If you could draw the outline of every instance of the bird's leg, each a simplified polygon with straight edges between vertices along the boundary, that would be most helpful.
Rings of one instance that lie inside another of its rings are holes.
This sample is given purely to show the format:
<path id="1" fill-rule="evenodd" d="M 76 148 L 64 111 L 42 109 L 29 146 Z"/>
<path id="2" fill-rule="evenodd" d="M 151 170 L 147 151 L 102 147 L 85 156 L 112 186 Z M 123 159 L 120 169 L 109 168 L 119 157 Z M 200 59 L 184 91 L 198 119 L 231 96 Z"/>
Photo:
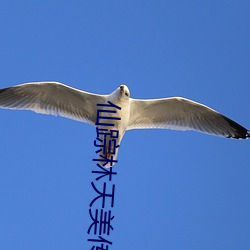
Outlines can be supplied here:
<path id="1" fill-rule="evenodd" d="M 109 150 L 107 149 L 106 148 L 105 157 L 105 158 L 110 159 L 111 159 L 111 153 L 107 151 Z"/>

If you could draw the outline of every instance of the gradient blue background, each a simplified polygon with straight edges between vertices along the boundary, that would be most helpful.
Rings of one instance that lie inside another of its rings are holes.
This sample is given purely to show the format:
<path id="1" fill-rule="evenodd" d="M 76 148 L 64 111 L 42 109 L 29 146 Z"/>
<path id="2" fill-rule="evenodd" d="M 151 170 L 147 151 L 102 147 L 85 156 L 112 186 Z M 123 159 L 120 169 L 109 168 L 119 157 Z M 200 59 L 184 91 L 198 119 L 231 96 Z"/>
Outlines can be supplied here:
<path id="1" fill-rule="evenodd" d="M 58 81 L 91 92 L 105 94 L 110 93 L 122 83 L 128 84 L 133 98 L 156 98 L 174 96 L 181 96 L 195 100 L 210 106 L 249 128 L 250 124 L 249 99 L 250 39 L 250 2 L 238 0 L 194 1 L 53 1 L 20 1 L 15 0 L 0 2 L 0 88 L 32 81 Z M 161 130 L 134 130 L 127 133 L 123 139 L 119 153 L 118 163 L 115 168 L 119 175 L 115 178 L 116 189 L 113 226 L 114 230 L 109 238 L 113 243 L 110 250 L 166 249 L 173 250 L 250 249 L 250 168 L 249 159 L 250 141 L 231 140 L 194 132 L 185 132 Z M 24 111 L 0 110 L 0 250 L 90 249 L 92 245 L 87 240 L 87 230 L 91 222 L 88 212 L 89 204 L 95 195 L 90 183 L 95 177 L 91 172 L 96 166 L 92 160 L 95 156 L 93 143 L 96 133 L 92 126 L 71 120 Z"/>

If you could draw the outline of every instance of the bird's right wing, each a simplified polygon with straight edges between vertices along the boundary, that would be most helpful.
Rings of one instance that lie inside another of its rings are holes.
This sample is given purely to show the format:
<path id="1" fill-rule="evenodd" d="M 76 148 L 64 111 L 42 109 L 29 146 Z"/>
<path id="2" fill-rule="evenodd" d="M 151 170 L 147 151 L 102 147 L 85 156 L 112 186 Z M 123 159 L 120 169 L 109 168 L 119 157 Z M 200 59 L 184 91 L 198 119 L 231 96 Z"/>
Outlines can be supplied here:
<path id="1" fill-rule="evenodd" d="M 245 128 L 214 110 L 202 104 L 180 97 L 175 97 L 169 98 L 147 100 L 131 99 L 130 121 L 127 130 L 134 129 L 161 128 L 179 130 L 194 130 L 206 133 L 225 137 L 244 138 L 250 137 L 250 132 Z"/>
<path id="2" fill-rule="evenodd" d="M 60 83 L 56 82 L 33 82 L 19 85 L 3 89 L 0 89 L 0 107 L 8 109 L 29 110 L 44 114 L 58 115 L 80 121 L 95 124 L 96 120 L 97 107 L 96 104 L 104 103 L 106 99 L 104 95 L 99 95 L 86 92 L 76 89 L 70 87 Z"/>

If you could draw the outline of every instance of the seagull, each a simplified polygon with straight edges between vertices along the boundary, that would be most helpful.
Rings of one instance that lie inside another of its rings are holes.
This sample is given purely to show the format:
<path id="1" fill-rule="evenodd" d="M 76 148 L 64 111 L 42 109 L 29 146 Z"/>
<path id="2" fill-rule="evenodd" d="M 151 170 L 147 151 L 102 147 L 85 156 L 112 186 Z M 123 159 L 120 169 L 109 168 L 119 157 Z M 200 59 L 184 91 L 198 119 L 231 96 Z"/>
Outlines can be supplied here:
<path id="1" fill-rule="evenodd" d="M 227 138 L 246 139 L 250 137 L 250 131 L 232 120 L 205 105 L 182 97 L 175 97 L 156 99 L 136 99 L 130 98 L 130 92 L 127 86 L 123 84 L 109 95 L 103 95 L 91 93 L 76 89 L 58 82 L 33 82 L 22 84 L 7 88 L 0 89 L 0 108 L 23 110 L 31 110 L 43 114 L 57 115 L 94 125 L 100 135 L 100 139 L 95 141 L 95 145 L 100 148 L 99 158 L 95 160 L 102 162 L 104 167 L 113 167 L 117 161 L 119 146 L 124 135 L 127 130 L 138 129 L 149 129 L 156 128 L 161 129 L 184 130 L 193 130 L 213 135 L 220 136 Z M 98 117 L 98 111 L 104 112 L 108 111 L 105 115 L 100 117 L 106 117 L 98 120 L 102 122 L 97 123 Z M 105 144 L 101 150 L 101 143 L 105 141 Z M 110 143 L 108 148 L 108 141 L 113 142 L 115 137 L 115 143 Z M 108 124 L 113 124 L 111 128 Z M 96 125 L 100 123 L 100 127 Z"/>

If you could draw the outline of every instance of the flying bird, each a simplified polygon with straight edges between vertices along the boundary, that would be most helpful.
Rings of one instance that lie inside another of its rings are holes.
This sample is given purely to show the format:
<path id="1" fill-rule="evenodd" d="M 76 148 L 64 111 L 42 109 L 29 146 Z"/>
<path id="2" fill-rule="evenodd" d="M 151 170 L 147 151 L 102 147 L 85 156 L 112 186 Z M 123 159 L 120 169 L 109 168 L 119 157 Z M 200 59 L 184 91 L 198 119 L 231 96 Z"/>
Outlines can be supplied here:
<path id="1" fill-rule="evenodd" d="M 113 136 L 101 134 L 100 138 L 102 142 L 106 138 L 105 149 L 99 155 L 99 159 L 113 159 L 113 163 L 109 161 L 102 165 L 106 167 L 114 166 L 117 158 L 118 148 L 124 135 L 127 130 L 138 129 L 148 129 L 152 128 L 182 130 L 193 130 L 214 135 L 228 138 L 243 139 L 250 137 L 250 131 L 232 120 L 212 109 L 200 103 L 181 97 L 176 97 L 157 99 L 136 99 L 130 98 L 130 91 L 126 85 L 120 85 L 115 91 L 108 95 L 103 95 L 91 93 L 76 89 L 58 82 L 32 82 L 14 86 L 8 88 L 0 89 L 0 108 L 23 110 L 31 110 L 38 113 L 56 115 L 91 124 L 96 126 L 98 116 L 97 115 L 97 110 L 110 110 L 114 113 L 109 113 L 102 119 L 102 123 L 112 122 L 115 126 L 108 128 L 119 132 L 117 135 L 117 146 L 113 145 L 108 149 L 107 141 L 111 140 Z M 108 127 L 101 125 L 99 129 L 106 129 Z M 97 106 L 97 104 L 105 105 L 107 106 Z M 112 120 L 117 117 L 122 119 Z"/>

